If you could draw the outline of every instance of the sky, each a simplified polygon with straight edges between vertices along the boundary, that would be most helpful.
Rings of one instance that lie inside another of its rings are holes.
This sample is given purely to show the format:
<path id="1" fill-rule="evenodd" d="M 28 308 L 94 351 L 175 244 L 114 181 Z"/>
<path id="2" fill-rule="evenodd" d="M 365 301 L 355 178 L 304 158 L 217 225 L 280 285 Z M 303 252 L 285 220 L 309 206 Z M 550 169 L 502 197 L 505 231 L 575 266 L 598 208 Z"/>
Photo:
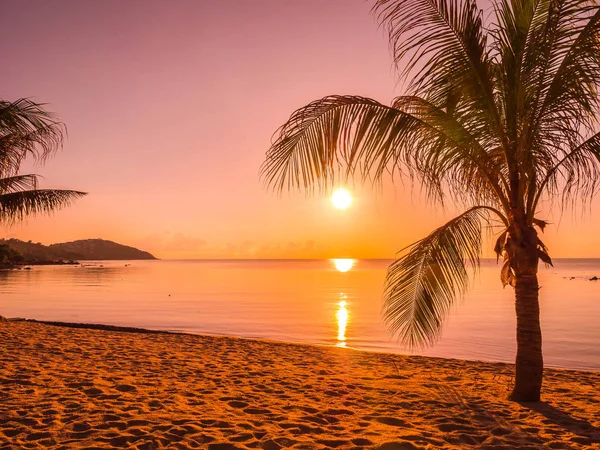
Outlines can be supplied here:
<path id="1" fill-rule="evenodd" d="M 86 191 L 89 195 L 51 216 L 39 216 L 0 230 L 0 237 L 12 237 L 46 244 L 91 238 L 104 238 L 150 251 L 159 258 L 391 258 L 402 248 L 424 236 L 458 212 L 426 204 L 415 186 L 387 181 L 378 189 L 358 183 L 348 186 L 355 197 L 352 207 L 343 211 L 333 208 L 328 197 L 297 192 L 276 194 L 263 188 L 258 173 L 274 133 L 298 107 L 330 94 L 356 94 L 387 103 L 402 92 L 390 55 L 387 37 L 370 12 L 371 2 L 360 0 L 127 0 L 78 1 L 0 0 L 1 99 L 13 101 L 24 96 L 47 104 L 46 109 L 57 113 L 69 131 L 63 149 L 43 166 L 26 163 L 22 171 L 43 175 L 42 188 L 62 188 Z M 589 211 L 573 215 L 548 211 L 544 217 L 553 223 L 544 238 L 555 257 L 600 257 L 598 200 Z M 492 256 L 490 244 L 483 256 Z"/>

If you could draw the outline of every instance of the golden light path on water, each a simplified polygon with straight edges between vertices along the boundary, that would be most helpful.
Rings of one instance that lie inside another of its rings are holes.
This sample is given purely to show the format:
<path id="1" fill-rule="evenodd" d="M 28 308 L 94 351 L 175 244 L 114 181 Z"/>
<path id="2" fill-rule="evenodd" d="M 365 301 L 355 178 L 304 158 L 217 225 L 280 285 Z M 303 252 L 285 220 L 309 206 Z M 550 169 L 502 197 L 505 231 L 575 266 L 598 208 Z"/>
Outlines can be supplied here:
<path id="1" fill-rule="evenodd" d="M 347 307 L 346 308 L 347 302 L 343 300 L 338 303 L 338 308 L 336 312 L 336 317 L 338 328 L 338 335 L 337 337 L 338 341 L 337 346 L 344 347 L 346 346 L 346 329 L 349 315 Z M 340 294 L 341 298 L 345 300 L 346 296 L 344 294 Z"/>
<path id="2" fill-rule="evenodd" d="M 340 347 L 346 347 L 346 331 L 348 322 L 349 314 L 347 307 L 346 296 L 344 293 L 340 293 L 340 300 L 337 304 L 338 307 L 335 314 L 338 331 L 337 338 L 338 342 L 336 345 Z M 338 271 L 342 273 L 346 273 L 352 269 L 356 261 L 355 259 L 347 258 L 337 258 L 331 260 Z"/>
<path id="3" fill-rule="evenodd" d="M 344 258 L 340 258 L 336 259 L 332 259 L 333 262 L 335 266 L 338 271 L 343 273 L 348 271 L 351 270 L 354 265 L 355 261 L 354 259 Z"/>

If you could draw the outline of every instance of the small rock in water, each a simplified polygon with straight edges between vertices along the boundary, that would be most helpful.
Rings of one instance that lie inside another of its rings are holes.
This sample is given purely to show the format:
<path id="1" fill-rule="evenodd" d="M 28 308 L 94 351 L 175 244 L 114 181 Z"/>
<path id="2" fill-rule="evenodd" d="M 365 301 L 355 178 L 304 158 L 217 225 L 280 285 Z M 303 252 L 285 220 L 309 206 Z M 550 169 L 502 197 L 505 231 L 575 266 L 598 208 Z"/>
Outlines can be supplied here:
<path id="1" fill-rule="evenodd" d="M 596 281 L 600 279 L 600 278 L 597 277 L 597 276 L 593 276 L 595 277 L 590 278 L 590 281 Z"/>

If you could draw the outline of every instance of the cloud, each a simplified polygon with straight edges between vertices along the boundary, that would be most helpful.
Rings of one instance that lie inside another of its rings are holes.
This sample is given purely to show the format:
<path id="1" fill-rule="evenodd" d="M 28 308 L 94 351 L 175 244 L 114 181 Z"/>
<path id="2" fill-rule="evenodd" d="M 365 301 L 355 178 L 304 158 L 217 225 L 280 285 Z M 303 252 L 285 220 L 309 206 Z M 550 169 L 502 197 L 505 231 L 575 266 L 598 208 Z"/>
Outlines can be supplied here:
<path id="1" fill-rule="evenodd" d="M 187 235 L 181 233 L 177 233 L 172 236 L 170 240 L 164 242 L 165 248 L 171 251 L 197 251 L 201 249 L 207 245 L 207 243 L 204 239 Z"/>
<path id="2" fill-rule="evenodd" d="M 178 232 L 165 231 L 165 232 L 148 235 L 136 241 L 133 245 L 143 250 L 149 251 L 159 258 L 174 259 L 219 258 L 313 258 L 326 257 L 326 253 L 331 249 L 327 244 L 320 244 L 313 240 L 299 241 L 290 241 L 286 243 L 267 243 L 250 240 L 244 240 L 240 242 L 218 243 L 210 242 L 200 237 Z"/>
<path id="3" fill-rule="evenodd" d="M 157 256 L 175 254 L 187 255 L 192 257 L 198 254 L 201 250 L 207 246 L 207 241 L 201 238 L 178 232 L 174 233 L 168 231 L 161 233 L 155 233 L 147 236 L 137 241 L 136 245 L 140 248 L 157 254 Z"/>
<path id="4" fill-rule="evenodd" d="M 324 245 L 318 245 L 314 240 L 300 241 L 302 242 L 291 241 L 285 244 L 275 243 L 259 243 L 247 240 L 240 243 L 229 243 L 219 248 L 215 248 L 216 257 L 237 258 L 309 258 L 320 257 L 320 254 L 328 250 L 328 246 Z"/>

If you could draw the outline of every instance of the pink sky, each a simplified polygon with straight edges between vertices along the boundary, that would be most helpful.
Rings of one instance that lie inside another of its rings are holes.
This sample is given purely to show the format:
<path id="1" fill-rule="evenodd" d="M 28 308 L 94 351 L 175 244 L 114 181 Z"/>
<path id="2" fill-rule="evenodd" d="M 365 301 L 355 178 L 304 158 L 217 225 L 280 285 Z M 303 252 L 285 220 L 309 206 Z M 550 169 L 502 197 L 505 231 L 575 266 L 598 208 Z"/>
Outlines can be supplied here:
<path id="1" fill-rule="evenodd" d="M 300 106 L 329 94 L 356 94 L 387 102 L 402 92 L 394 74 L 386 37 L 369 12 L 371 3 L 360 0 L 276 0 L 68 1 L 16 0 L 3 2 L 0 20 L 0 49 L 3 59 L 1 99 L 12 100 L 26 96 L 45 103 L 67 124 L 69 135 L 63 150 L 43 167 L 30 168 L 46 177 L 43 187 L 70 188 L 89 192 L 89 196 L 50 217 L 35 217 L 20 225 L 2 229 L 2 236 L 48 243 L 99 237 L 142 248 L 162 258 L 251 257 L 393 257 L 396 251 L 430 231 L 453 214 L 421 204 L 420 196 L 401 184 L 378 191 L 365 186 L 354 185 L 355 203 L 349 211 L 334 210 L 328 199 L 292 193 L 279 197 L 263 189 L 257 175 L 274 131 Z M 555 256 L 600 256 L 599 213 L 589 213 L 584 217 L 546 215 L 555 225 L 546 238 Z"/>

